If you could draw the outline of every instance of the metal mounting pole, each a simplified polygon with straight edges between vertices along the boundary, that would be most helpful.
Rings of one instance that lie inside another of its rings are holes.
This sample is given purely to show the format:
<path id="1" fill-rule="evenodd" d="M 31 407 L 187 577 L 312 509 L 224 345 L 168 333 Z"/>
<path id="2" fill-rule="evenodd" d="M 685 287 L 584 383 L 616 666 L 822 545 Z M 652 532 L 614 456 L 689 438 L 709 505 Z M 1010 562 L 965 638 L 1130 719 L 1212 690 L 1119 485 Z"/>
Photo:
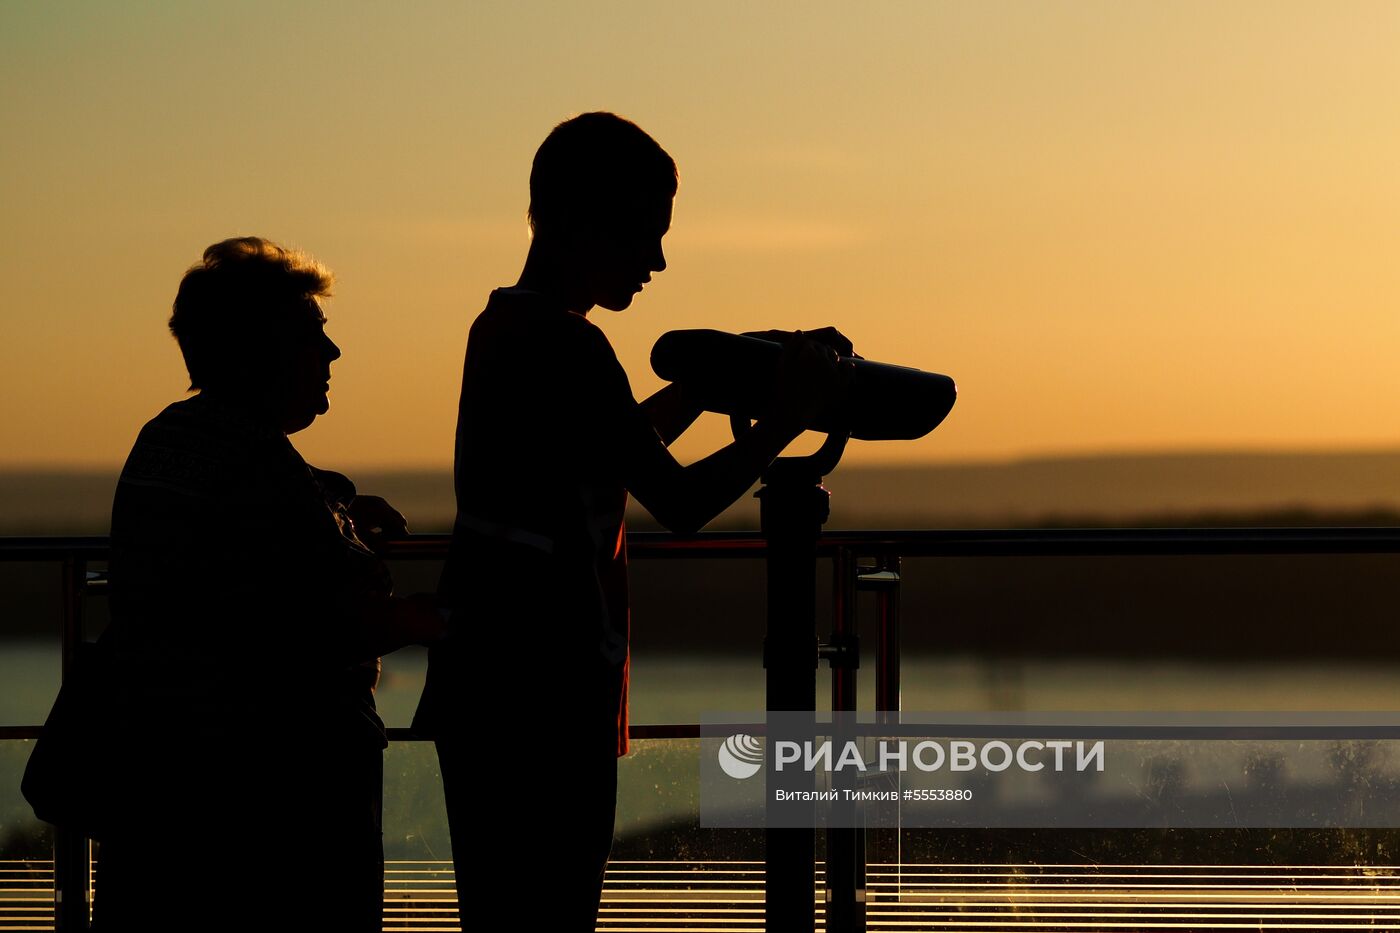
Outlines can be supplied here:
<path id="1" fill-rule="evenodd" d="M 829 514 L 829 496 L 820 479 L 838 463 L 848 437 L 830 434 L 820 450 L 810 457 L 775 460 L 763 478 L 764 485 L 756 494 L 761 504 L 761 530 L 767 541 L 767 632 L 764 645 L 768 711 L 815 713 L 818 646 L 815 621 L 816 547 L 821 529 Z M 778 772 L 774 766 L 774 749 L 784 733 L 770 726 L 765 745 L 769 823 L 765 836 L 765 928 L 776 933 L 798 933 L 815 929 L 815 828 L 774 829 L 772 815 L 776 790 L 813 791 L 814 774 L 799 768 Z M 791 723 L 800 732 L 805 724 L 807 740 L 812 734 L 809 721 Z"/>

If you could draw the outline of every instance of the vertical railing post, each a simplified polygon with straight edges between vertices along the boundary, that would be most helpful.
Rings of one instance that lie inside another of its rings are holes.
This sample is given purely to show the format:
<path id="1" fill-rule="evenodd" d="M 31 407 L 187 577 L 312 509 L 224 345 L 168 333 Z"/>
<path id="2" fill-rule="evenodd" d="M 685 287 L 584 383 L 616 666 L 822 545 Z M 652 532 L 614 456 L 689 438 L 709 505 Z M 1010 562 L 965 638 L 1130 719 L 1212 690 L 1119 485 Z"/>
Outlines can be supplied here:
<path id="1" fill-rule="evenodd" d="M 872 591 L 876 594 L 877 633 L 875 685 L 877 722 L 898 724 L 901 705 L 900 591 L 902 563 L 899 554 L 886 554 L 881 556 L 876 566 L 860 575 L 859 582 L 861 589 Z M 870 847 L 876 861 L 894 866 L 895 877 L 892 897 L 899 897 L 902 858 L 899 813 L 900 802 L 895 800 L 895 828 L 881 829 L 878 834 L 880 842 Z M 893 778 L 898 782 L 901 776 L 896 771 Z"/>
<path id="2" fill-rule="evenodd" d="M 58 933 L 81 933 L 90 929 L 91 913 L 91 841 L 84 835 L 74 830 L 56 827 L 54 837 L 54 906 L 55 928 Z M 70 554 L 64 558 L 62 566 L 62 677 L 67 678 L 72 670 L 84 635 L 82 595 L 86 582 L 87 562 Z"/>
<path id="3" fill-rule="evenodd" d="M 901 707 L 900 606 L 901 556 L 895 554 L 884 556 L 876 574 L 868 579 L 876 583 L 877 599 L 877 626 L 876 709 L 881 712 L 897 714 Z"/>
<path id="4" fill-rule="evenodd" d="M 839 749 L 852 734 L 844 734 L 840 724 L 844 719 L 853 723 L 857 709 L 857 672 L 859 664 L 856 594 L 857 567 L 854 553 L 848 548 L 838 548 L 833 561 L 833 613 L 831 638 L 821 649 L 831 666 L 833 729 L 832 737 Z M 864 832 L 852 826 L 835 826 L 826 830 L 826 930 L 830 933 L 863 933 L 865 927 Z M 857 790 L 857 778 L 854 771 L 845 768 L 834 775 L 833 790 Z M 841 800 L 833 808 L 840 822 L 853 822 L 857 804 Z"/>

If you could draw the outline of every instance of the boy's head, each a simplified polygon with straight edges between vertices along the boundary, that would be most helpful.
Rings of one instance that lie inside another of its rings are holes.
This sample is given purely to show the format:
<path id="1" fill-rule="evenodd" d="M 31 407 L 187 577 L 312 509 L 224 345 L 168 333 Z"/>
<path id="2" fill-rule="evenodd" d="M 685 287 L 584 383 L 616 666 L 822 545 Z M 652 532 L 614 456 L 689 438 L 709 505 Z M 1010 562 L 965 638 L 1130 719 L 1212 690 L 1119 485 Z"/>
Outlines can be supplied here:
<path id="1" fill-rule="evenodd" d="M 666 268 L 660 240 L 668 230 L 678 177 L 674 160 L 639 126 L 612 113 L 591 111 L 557 125 L 537 150 L 530 177 L 530 224 L 537 242 L 546 242 L 569 257 L 595 303 L 612 310 L 623 310 L 654 272 Z"/>
<path id="2" fill-rule="evenodd" d="M 668 153 L 635 123 L 609 112 L 589 112 L 557 124 L 536 152 L 531 172 L 529 220 L 536 235 L 546 234 L 559 227 L 620 217 L 623 213 L 672 199 L 677 192 L 677 167 Z"/>

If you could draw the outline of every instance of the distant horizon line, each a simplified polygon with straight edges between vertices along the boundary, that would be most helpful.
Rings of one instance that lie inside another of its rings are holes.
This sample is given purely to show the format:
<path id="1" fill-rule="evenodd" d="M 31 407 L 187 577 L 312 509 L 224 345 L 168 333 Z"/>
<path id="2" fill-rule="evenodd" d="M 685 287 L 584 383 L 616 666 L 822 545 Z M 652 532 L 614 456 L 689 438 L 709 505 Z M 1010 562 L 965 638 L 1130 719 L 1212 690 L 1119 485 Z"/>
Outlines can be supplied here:
<path id="1" fill-rule="evenodd" d="M 846 461 L 843 466 L 872 470 L 891 469 L 970 467 L 1005 467 L 1039 463 L 1108 460 L 1238 457 L 1319 457 L 1400 455 L 1400 440 L 1388 445 L 1306 446 L 1227 446 L 1142 447 L 1029 452 L 1004 456 L 982 456 L 963 458 L 896 459 L 874 462 Z M 0 474 L 79 474 L 112 473 L 120 471 L 121 463 L 59 463 L 36 461 L 32 462 L 0 463 Z M 337 463 L 316 458 L 320 462 L 363 473 L 426 473 L 439 474 L 452 471 L 452 462 L 401 464 Z"/>

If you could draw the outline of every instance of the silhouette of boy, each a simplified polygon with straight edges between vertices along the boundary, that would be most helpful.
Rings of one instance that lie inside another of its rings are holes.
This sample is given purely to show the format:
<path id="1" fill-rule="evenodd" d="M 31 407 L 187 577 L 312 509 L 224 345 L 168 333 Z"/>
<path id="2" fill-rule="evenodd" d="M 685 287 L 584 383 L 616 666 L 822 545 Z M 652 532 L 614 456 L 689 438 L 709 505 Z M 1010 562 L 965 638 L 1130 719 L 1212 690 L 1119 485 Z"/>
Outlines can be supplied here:
<path id="1" fill-rule="evenodd" d="M 437 738 L 464 926 L 469 894 L 479 887 L 468 867 L 472 848 L 492 867 L 490 898 L 527 911 L 531 928 L 593 931 L 615 818 L 617 758 L 628 751 L 628 605 L 624 508 L 629 492 L 669 530 L 694 533 L 744 493 L 843 381 L 834 350 L 805 336 L 789 335 L 771 411 L 745 436 L 693 465 L 681 466 L 665 449 L 700 413 L 674 385 L 639 403 L 604 333 L 586 317 L 595 306 L 621 312 L 666 263 L 662 248 L 678 183 L 674 160 L 638 126 L 609 112 L 582 114 L 557 126 L 539 147 L 530 176 L 531 245 L 517 284 L 494 291 L 469 331 L 456 437 L 456 525 L 439 592 L 452 610 L 449 638 L 431 652 L 428 681 L 414 727 Z"/>

